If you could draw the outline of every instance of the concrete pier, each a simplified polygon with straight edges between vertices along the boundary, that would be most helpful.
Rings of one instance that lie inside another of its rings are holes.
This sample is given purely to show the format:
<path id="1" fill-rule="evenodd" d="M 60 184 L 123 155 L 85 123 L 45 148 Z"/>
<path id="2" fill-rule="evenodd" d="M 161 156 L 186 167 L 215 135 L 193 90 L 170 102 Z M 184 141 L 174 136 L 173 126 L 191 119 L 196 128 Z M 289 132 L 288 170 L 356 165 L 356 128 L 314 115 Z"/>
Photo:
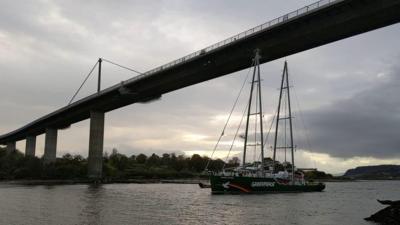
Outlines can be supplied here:
<path id="1" fill-rule="evenodd" d="M 16 142 L 8 142 L 7 145 L 6 150 L 7 154 L 9 154 L 15 151 L 16 149 Z"/>
<path id="2" fill-rule="evenodd" d="M 104 112 L 91 111 L 90 116 L 90 130 L 89 143 L 88 166 L 88 177 L 94 179 L 100 179 L 102 176 L 102 160 L 103 154 L 104 132 L 104 122 L 105 116 Z"/>
<path id="3" fill-rule="evenodd" d="M 26 139 L 26 145 L 25 152 L 25 156 L 35 156 L 36 144 L 36 136 L 28 136 Z"/>
<path id="4" fill-rule="evenodd" d="M 58 129 L 48 128 L 46 130 L 45 139 L 45 143 L 44 156 L 43 156 L 45 163 L 48 163 L 55 162 L 56 158 L 57 141 Z"/>

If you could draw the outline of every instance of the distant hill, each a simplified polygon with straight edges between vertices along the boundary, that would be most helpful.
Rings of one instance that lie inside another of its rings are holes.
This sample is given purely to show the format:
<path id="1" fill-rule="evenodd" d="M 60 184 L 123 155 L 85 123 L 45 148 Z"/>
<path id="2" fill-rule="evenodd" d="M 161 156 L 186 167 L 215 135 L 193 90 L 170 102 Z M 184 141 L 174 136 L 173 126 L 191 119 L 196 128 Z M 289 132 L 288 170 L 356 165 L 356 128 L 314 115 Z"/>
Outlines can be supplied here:
<path id="1" fill-rule="evenodd" d="M 344 177 L 348 177 L 360 179 L 400 179 L 400 165 L 377 165 L 375 166 L 365 166 L 357 167 L 353 169 L 350 169 L 345 172 Z"/>

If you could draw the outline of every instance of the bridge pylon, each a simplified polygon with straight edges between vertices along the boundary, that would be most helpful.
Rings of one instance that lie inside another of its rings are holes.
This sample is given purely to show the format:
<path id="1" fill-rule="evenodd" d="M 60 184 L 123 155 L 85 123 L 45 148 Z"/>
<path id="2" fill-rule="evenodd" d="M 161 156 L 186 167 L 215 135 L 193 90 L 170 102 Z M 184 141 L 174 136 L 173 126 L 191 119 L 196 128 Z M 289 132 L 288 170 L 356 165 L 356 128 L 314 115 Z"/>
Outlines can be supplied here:
<path id="1" fill-rule="evenodd" d="M 57 142 L 58 130 L 54 128 L 47 128 L 45 134 L 45 143 L 44 156 L 43 156 L 45 164 L 46 163 L 51 163 L 56 161 Z"/>
<path id="2" fill-rule="evenodd" d="M 36 136 L 28 136 L 26 139 L 26 145 L 25 152 L 25 156 L 35 156 L 36 144 Z"/>
<path id="3" fill-rule="evenodd" d="M 90 111 L 90 126 L 89 143 L 88 166 L 88 177 L 91 179 L 102 179 L 103 150 L 104 140 L 104 127 L 105 113 L 98 111 Z"/>
<path id="4" fill-rule="evenodd" d="M 6 146 L 6 152 L 7 154 L 11 154 L 12 152 L 16 151 L 16 143 L 15 141 L 13 142 L 8 142 Z"/>

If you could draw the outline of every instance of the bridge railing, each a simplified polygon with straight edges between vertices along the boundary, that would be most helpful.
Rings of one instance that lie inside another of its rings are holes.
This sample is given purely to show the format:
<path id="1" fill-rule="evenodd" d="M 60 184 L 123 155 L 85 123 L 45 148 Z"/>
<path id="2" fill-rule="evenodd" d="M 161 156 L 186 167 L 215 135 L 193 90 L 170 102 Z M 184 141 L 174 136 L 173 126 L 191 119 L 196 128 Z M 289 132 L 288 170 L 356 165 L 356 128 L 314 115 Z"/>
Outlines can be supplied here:
<path id="1" fill-rule="evenodd" d="M 345 0 L 321 0 L 314 3 L 287 14 L 255 27 L 238 34 L 229 38 L 214 44 L 201 50 L 195 52 L 183 57 L 163 65 L 155 68 L 140 75 L 127 80 L 127 82 L 133 81 L 145 76 L 150 75 L 163 70 L 167 69 L 171 67 L 188 61 L 196 57 L 220 48 L 235 42 L 253 35 L 259 32 L 264 31 L 273 27 L 281 24 L 295 18 L 306 14 L 311 12 Z"/>

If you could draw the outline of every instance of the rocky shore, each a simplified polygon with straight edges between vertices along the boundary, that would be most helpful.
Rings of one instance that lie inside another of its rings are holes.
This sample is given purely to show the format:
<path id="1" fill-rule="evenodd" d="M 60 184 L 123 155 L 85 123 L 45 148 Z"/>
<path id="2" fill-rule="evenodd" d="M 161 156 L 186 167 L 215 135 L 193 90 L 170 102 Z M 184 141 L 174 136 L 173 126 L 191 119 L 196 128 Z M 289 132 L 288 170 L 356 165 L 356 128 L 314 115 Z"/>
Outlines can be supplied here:
<path id="1" fill-rule="evenodd" d="M 384 205 L 388 205 L 387 207 L 381 210 L 367 218 L 365 218 L 365 220 L 374 222 L 383 225 L 400 225 L 400 201 L 380 200 L 376 200 L 380 203 Z"/>

